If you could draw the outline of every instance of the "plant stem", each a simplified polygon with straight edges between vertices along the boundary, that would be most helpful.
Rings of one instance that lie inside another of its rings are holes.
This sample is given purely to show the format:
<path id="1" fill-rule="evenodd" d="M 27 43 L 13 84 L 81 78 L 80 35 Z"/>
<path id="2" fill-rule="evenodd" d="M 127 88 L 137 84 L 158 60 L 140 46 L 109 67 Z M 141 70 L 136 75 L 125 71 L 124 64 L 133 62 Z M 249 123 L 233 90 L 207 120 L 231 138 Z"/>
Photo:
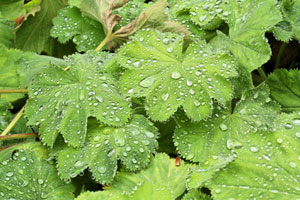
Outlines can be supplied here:
<path id="1" fill-rule="evenodd" d="M 104 40 L 100 43 L 96 49 L 96 51 L 100 51 L 103 47 L 103 45 L 104 47 L 106 43 L 107 44 L 111 39 L 113 35 L 112 32 L 108 32 L 108 33 Z"/>
<path id="2" fill-rule="evenodd" d="M 20 134 L 16 134 L 10 135 L 0 136 L 0 141 L 8 140 L 19 139 L 29 138 L 33 137 L 37 137 L 39 135 L 36 133 L 24 133 Z"/>
<path id="3" fill-rule="evenodd" d="M 275 67 L 273 68 L 278 69 L 281 62 L 281 58 L 287 44 L 286 43 L 282 43 L 279 50 L 278 54 L 276 58 Z"/>
<path id="4" fill-rule="evenodd" d="M 19 111 L 15 117 L 6 128 L 1 134 L 1 136 L 3 136 L 7 135 L 7 134 L 13 127 L 21 117 L 25 109 L 25 104 L 20 111 Z"/>
<path id="5" fill-rule="evenodd" d="M 28 93 L 28 90 L 26 89 L 3 89 L 5 90 L 0 90 L 0 94 L 9 93 Z"/>
<path id="6" fill-rule="evenodd" d="M 263 67 L 261 67 L 257 69 L 261 77 L 265 80 L 267 79 L 267 76 L 262 68 Z"/>

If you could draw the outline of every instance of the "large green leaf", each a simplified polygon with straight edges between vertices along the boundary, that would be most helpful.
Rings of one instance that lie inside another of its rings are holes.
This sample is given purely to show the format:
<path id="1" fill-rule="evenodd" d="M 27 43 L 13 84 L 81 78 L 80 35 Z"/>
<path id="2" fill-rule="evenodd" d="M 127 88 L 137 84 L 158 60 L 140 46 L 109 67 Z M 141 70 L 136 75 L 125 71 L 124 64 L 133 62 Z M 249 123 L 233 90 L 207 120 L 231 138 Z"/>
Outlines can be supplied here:
<path id="1" fill-rule="evenodd" d="M 113 182 L 111 186 L 106 188 L 106 191 L 102 191 L 94 193 L 89 192 L 81 194 L 76 200 L 83 200 L 87 199 L 91 200 L 106 199 L 106 198 L 111 199 L 138 200 L 142 199 L 145 200 L 161 199 L 166 200 L 172 200 L 177 198 L 182 195 L 186 188 L 186 179 L 188 171 L 188 166 L 182 161 L 180 166 L 175 166 L 175 160 L 170 158 L 165 154 L 157 154 L 152 160 L 148 168 L 136 174 L 132 173 L 125 172 L 121 172 L 117 174 L 115 182 Z"/>
<path id="2" fill-rule="evenodd" d="M 243 148 L 234 150 L 236 155 L 235 161 L 231 163 L 217 174 L 208 185 L 212 193 L 213 199 L 220 200 L 235 198 L 242 199 L 265 199 L 279 200 L 286 199 L 300 199 L 300 190 L 299 186 L 300 178 L 300 162 L 299 158 L 300 152 L 300 114 L 290 114 L 292 115 L 283 114 L 275 126 L 276 130 L 275 132 L 260 131 L 256 133 L 241 133 L 239 139 Z"/>
<path id="3" fill-rule="evenodd" d="M 150 155 L 155 152 L 158 145 L 157 140 L 158 132 L 151 122 L 141 115 L 133 115 L 133 117 L 129 123 L 119 128 L 109 127 L 93 123 L 88 129 L 87 136 L 89 138 L 86 142 L 83 148 L 78 148 L 66 147 L 66 146 L 57 152 L 57 161 L 58 171 L 61 177 L 65 180 L 67 180 L 76 176 L 88 167 L 92 173 L 96 181 L 105 184 L 111 183 L 116 173 L 117 167 L 117 161 L 120 160 L 127 170 L 134 171 L 142 169 L 146 167 L 150 160 Z M 57 148 L 61 148 L 60 143 L 58 143 Z"/>
<path id="4" fill-rule="evenodd" d="M 1 199 L 7 199 L 30 200 L 35 199 L 58 200 L 64 199 L 65 200 L 70 200 L 74 199 L 73 193 L 75 189 L 73 185 L 64 182 L 59 178 L 55 167 L 51 162 L 47 161 L 47 150 L 39 143 L 33 142 L 35 143 L 28 143 L 16 146 L 0 151 L 0 169 L 1 173 L 0 180 L 0 195 Z"/>
<path id="5" fill-rule="evenodd" d="M 84 144 L 86 136 L 87 118 L 91 116 L 95 117 L 100 121 L 106 124 L 115 126 L 122 125 L 127 122 L 131 112 L 128 102 L 118 93 L 117 80 L 112 76 L 111 69 L 115 67 L 115 63 L 113 55 L 105 52 L 98 52 L 92 51 L 84 55 L 78 54 L 69 57 L 68 62 L 70 70 L 66 71 L 60 66 L 52 66 L 47 68 L 34 78 L 29 88 L 29 99 L 26 108 L 26 114 L 29 119 L 29 125 L 33 125 L 40 124 L 40 132 L 42 141 L 48 145 L 52 146 L 59 132 L 62 134 L 66 142 L 71 146 L 78 147 Z"/>
<path id="6" fill-rule="evenodd" d="M 268 30 L 282 19 L 280 11 L 276 5 L 278 0 L 246 0 L 242 1 L 230 0 L 223 2 L 223 19 L 228 22 L 229 30 L 229 35 L 227 36 L 219 31 L 220 43 L 224 42 L 224 44 L 238 60 L 241 64 L 245 66 L 249 72 L 253 71 L 269 60 L 271 55 L 271 50 L 267 41 L 264 35 Z"/>
<path id="7" fill-rule="evenodd" d="M 0 18 L 0 44 L 2 44 L 9 48 L 11 48 L 15 46 L 15 38 L 14 27 L 14 23 L 11 21 L 10 21 Z"/>
<path id="8" fill-rule="evenodd" d="M 57 15 L 57 11 L 65 5 L 59 0 L 43 0 L 41 4 L 41 10 L 34 15 L 36 16 L 29 16 L 28 18 L 17 31 L 16 46 L 24 51 L 32 51 L 37 53 L 41 53 L 41 52 L 46 50 L 46 46 L 50 39 L 50 30 L 52 26 L 52 19 Z"/>
<path id="9" fill-rule="evenodd" d="M 273 73 L 268 76 L 267 82 L 270 88 L 272 98 L 276 100 L 282 107 L 283 111 L 290 112 L 296 111 L 300 111 L 300 74 L 299 70 L 290 70 L 290 71 L 283 69 L 279 70 L 277 70 Z"/>
<path id="10" fill-rule="evenodd" d="M 238 139 L 242 133 L 255 132 L 258 130 L 272 130 L 275 121 L 279 112 L 279 106 L 272 101 L 269 97 L 269 90 L 265 84 L 261 86 L 249 91 L 243 95 L 241 100 L 234 109 L 233 113 L 231 114 L 229 109 L 224 111 L 223 109 L 217 107 L 217 108 L 212 118 L 206 121 L 195 123 L 188 122 L 180 123 L 174 134 L 174 141 L 175 145 L 183 157 L 194 162 L 199 162 L 199 166 L 192 170 L 194 174 L 192 176 L 189 186 L 193 188 L 201 185 L 205 181 L 212 177 L 214 173 L 225 166 L 231 161 L 233 157 L 232 151 L 242 147 L 242 143 Z"/>
<path id="11" fill-rule="evenodd" d="M 275 34 L 276 39 L 286 42 L 288 42 L 292 39 L 294 38 L 298 40 L 300 40 L 300 26 L 299 22 L 300 10 L 300 1 L 298 0 L 282 0 L 280 3 L 280 7 L 283 14 L 283 21 L 280 22 L 274 26 L 273 30 L 274 36 Z"/>
<path id="12" fill-rule="evenodd" d="M 203 41 L 190 45 L 183 56 L 183 36 L 171 33 L 161 33 L 157 31 L 149 30 L 144 30 L 137 33 L 131 42 L 121 47 L 118 56 L 118 61 L 120 65 L 128 69 L 122 77 L 121 84 L 123 92 L 130 96 L 142 97 L 146 97 L 146 103 L 145 107 L 149 115 L 152 119 L 162 121 L 166 120 L 181 106 L 184 108 L 188 116 L 193 120 L 200 120 L 208 117 L 212 111 L 212 97 L 225 106 L 227 101 L 231 100 L 232 94 L 232 88 L 229 79 L 237 75 L 235 62 L 232 57 L 222 50 L 214 48 Z"/>
<path id="13" fill-rule="evenodd" d="M 24 0 L 1 0 L 0 3 L 0 12 L 1 14 L 4 18 L 9 20 L 13 20 L 24 14 L 26 12 L 24 4 Z"/>
<path id="14" fill-rule="evenodd" d="M 21 51 L 13 49 L 8 49 L 2 45 L 0 45 L 0 53 L 1 51 L 0 60 L 0 89 L 25 89 L 28 85 L 34 75 L 39 72 L 46 67 L 51 63 L 64 64 L 63 60 L 51 57 L 38 55 L 28 52 L 24 53 Z M 19 94 L 1 94 L 1 99 L 9 101 L 14 101 L 23 97 L 25 95 Z"/>
<path id="15" fill-rule="evenodd" d="M 79 9 L 74 7 L 72 8 L 68 7 L 62 9 L 58 12 L 58 16 L 53 19 L 53 23 L 54 25 L 51 30 L 51 36 L 57 38 L 58 38 L 59 42 L 64 43 L 68 41 L 73 38 L 72 42 L 73 41 L 76 45 L 77 51 L 85 51 L 95 49 L 105 37 L 102 26 L 101 24 L 91 19 L 87 19 L 87 17 L 83 17 Z"/>

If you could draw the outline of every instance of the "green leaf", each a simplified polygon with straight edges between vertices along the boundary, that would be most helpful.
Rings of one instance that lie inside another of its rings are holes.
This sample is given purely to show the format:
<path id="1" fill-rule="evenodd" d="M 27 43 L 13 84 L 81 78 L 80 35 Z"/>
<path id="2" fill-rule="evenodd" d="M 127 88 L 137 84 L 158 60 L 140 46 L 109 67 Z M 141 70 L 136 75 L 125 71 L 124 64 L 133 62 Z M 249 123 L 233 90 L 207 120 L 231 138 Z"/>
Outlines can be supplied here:
<path id="1" fill-rule="evenodd" d="M 29 88 L 29 98 L 26 108 L 25 113 L 29 119 L 29 125 L 33 125 L 40 124 L 40 132 L 42 141 L 52 147 L 59 132 L 61 133 L 68 144 L 74 147 L 78 147 L 83 145 L 85 141 L 86 135 L 87 118 L 93 116 L 105 124 L 117 126 L 122 125 L 127 122 L 131 112 L 128 102 L 119 94 L 116 80 L 112 75 L 111 70 L 116 64 L 113 55 L 105 52 L 98 52 L 92 51 L 82 55 L 76 54 L 68 58 L 68 65 L 70 70 L 66 71 L 60 66 L 53 65 L 47 68 L 34 78 Z"/>
<path id="2" fill-rule="evenodd" d="M 13 49 L 8 49 L 2 45 L 0 45 L 0 53 L 1 51 L 0 60 L 0 89 L 25 89 L 28 85 L 34 75 L 38 73 L 43 69 L 50 63 L 55 63 L 64 64 L 64 61 L 56 58 L 45 56 L 37 55 L 33 53 L 28 52 L 24 53 L 21 51 Z M 1 94 L 1 99 L 11 102 L 24 97 L 24 94 Z"/>
<path id="3" fill-rule="evenodd" d="M 232 152 L 236 149 L 241 148 L 243 144 L 239 140 L 239 138 L 242 133 L 255 132 L 259 130 L 272 130 L 279 111 L 280 107 L 269 98 L 269 90 L 265 84 L 259 87 L 244 93 L 241 100 L 236 106 L 232 114 L 230 113 L 230 109 L 225 110 L 219 107 L 216 107 L 213 117 L 207 120 L 196 123 L 186 122 L 180 123 L 174 134 L 174 142 L 177 149 L 184 158 L 199 163 L 199 167 L 195 169 L 189 186 L 193 188 L 200 185 L 217 171 L 225 166 L 232 160 Z M 196 173 L 198 169 L 199 174 Z"/>
<path id="4" fill-rule="evenodd" d="M 220 32 L 218 33 L 219 35 L 220 43 L 222 43 L 228 48 L 241 64 L 245 66 L 249 72 L 251 72 L 259 67 L 270 59 L 271 54 L 271 50 L 267 41 L 264 35 L 266 31 L 282 20 L 280 10 L 276 7 L 277 0 L 267 0 L 263 1 L 257 0 L 251 0 L 239 1 L 231 0 L 227 3 L 224 3 L 223 14 L 223 19 L 228 22 L 229 30 L 228 36 Z"/>
<path id="5" fill-rule="evenodd" d="M 183 36 L 171 33 L 161 33 L 157 31 L 149 30 L 145 30 L 137 33 L 131 42 L 121 47 L 118 56 L 118 61 L 120 65 L 128 69 L 123 76 L 121 82 L 122 89 L 128 96 L 146 97 L 146 103 L 145 107 L 150 117 L 155 120 L 162 121 L 166 120 L 182 105 L 188 116 L 193 120 L 198 121 L 208 117 L 212 111 L 212 98 L 223 104 L 230 100 L 232 95 L 232 88 L 229 79 L 237 75 L 235 68 L 235 62 L 233 58 L 222 50 L 216 49 L 207 44 L 203 41 L 190 45 L 183 56 Z"/>
<path id="6" fill-rule="evenodd" d="M 65 5 L 59 0 L 43 0 L 41 4 L 41 10 L 34 15 L 36 16 L 29 16 L 28 18 L 17 31 L 16 46 L 20 49 L 24 51 L 32 51 L 38 53 L 40 53 L 45 50 L 47 42 L 51 39 L 50 36 L 50 30 L 52 26 L 52 19 L 57 15 L 57 11 Z"/>
<path id="7" fill-rule="evenodd" d="M 0 43 L 9 48 L 13 48 L 15 45 L 15 38 L 14 27 L 14 23 L 11 21 L 10 21 L 3 19 L 0 18 Z"/>
<path id="8" fill-rule="evenodd" d="M 283 21 L 279 22 L 273 29 L 274 36 L 279 40 L 286 42 L 288 42 L 292 39 L 294 38 L 298 40 L 300 40 L 300 26 L 299 22 L 300 10 L 300 1 L 296 0 L 283 0 L 280 5 L 281 11 L 283 15 Z"/>
<path id="9" fill-rule="evenodd" d="M 212 30 L 216 29 L 222 22 L 222 21 L 218 15 L 223 12 L 222 7 L 220 7 L 220 2 L 222 1 L 214 0 L 205 0 L 207 1 L 199 0 L 188 0 L 186 1 L 175 1 L 171 3 L 171 11 L 170 11 L 176 18 L 184 15 L 186 20 L 186 21 L 190 21 L 195 24 L 201 26 L 201 28 Z"/>
<path id="10" fill-rule="evenodd" d="M 56 153 L 57 155 L 57 161 L 58 171 L 62 179 L 67 180 L 74 177 L 83 172 L 84 169 L 89 168 L 93 175 L 93 178 L 98 182 L 105 184 L 111 183 L 116 173 L 117 167 L 117 161 L 120 160 L 127 170 L 136 171 L 144 168 L 150 163 L 150 155 L 155 152 L 155 150 L 158 146 L 157 140 L 158 132 L 151 122 L 141 115 L 133 115 L 133 117 L 129 123 L 119 128 L 115 128 L 101 125 L 94 123 L 89 128 L 87 134 L 88 139 L 84 145 L 84 147 L 76 149 L 71 147 L 66 147 Z M 60 148 L 59 144 L 57 147 Z"/>
<path id="11" fill-rule="evenodd" d="M 99 199 L 106 196 L 111 196 L 111 199 L 116 199 L 122 194 L 122 199 L 139 200 L 141 199 L 146 200 L 158 199 L 171 200 L 175 199 L 182 195 L 186 188 L 186 184 L 185 180 L 187 176 L 188 170 L 187 171 L 188 166 L 182 161 L 180 166 L 175 166 L 175 160 L 170 158 L 165 154 L 157 154 L 152 160 L 148 168 L 137 173 L 120 172 L 116 177 L 116 179 L 110 187 L 105 188 L 107 191 L 102 191 L 91 194 L 89 191 L 87 194 L 83 193 L 77 200 L 83 200 L 88 198 L 86 197 L 92 197 L 95 199 Z"/>
<path id="12" fill-rule="evenodd" d="M 82 193 L 75 199 L 78 200 L 103 200 L 117 200 L 115 199 L 122 200 L 129 200 L 129 199 L 120 193 L 112 193 L 108 191 L 104 191 L 92 192 L 88 191 L 83 193 Z"/>
<path id="13" fill-rule="evenodd" d="M 47 150 L 39 143 L 35 142 L 33 143 L 28 143 L 16 146 L 0 151 L 0 170 L 2 175 L 0 177 L 0 195 L 2 199 L 35 199 L 58 200 L 62 198 L 66 200 L 70 200 L 74 199 L 73 191 L 75 189 L 73 185 L 64 183 L 57 175 L 57 172 L 54 165 L 47 160 Z"/>
<path id="14" fill-rule="evenodd" d="M 246 134 L 241 133 L 239 139 L 243 147 L 240 149 L 235 149 L 236 155 L 235 161 L 231 163 L 217 174 L 208 185 L 212 193 L 213 199 L 217 200 L 221 200 L 233 198 L 246 199 L 250 197 L 254 199 L 270 199 L 274 200 L 289 199 L 299 199 L 300 195 L 299 181 L 300 167 L 300 162 L 299 158 L 300 150 L 300 142 L 299 138 L 300 124 L 300 118 L 299 114 L 290 114 L 292 115 L 282 114 L 276 125 L 276 130 L 274 133 L 265 131 L 261 131 L 256 133 L 251 132 Z"/>
<path id="15" fill-rule="evenodd" d="M 67 7 L 62 9 L 58 12 L 58 16 L 53 19 L 53 23 L 54 25 L 51 30 L 51 36 L 57 38 L 58 38 L 59 42 L 64 43 L 68 41 L 73 38 L 72 42 L 73 41 L 76 45 L 77 51 L 85 51 L 95 49 L 98 45 L 104 39 L 105 35 L 101 24 L 91 19 L 87 19 L 87 17 L 83 17 L 79 9 Z"/>
<path id="16" fill-rule="evenodd" d="M 267 84 L 269 85 L 271 93 L 272 98 L 276 100 L 282 107 L 282 110 L 287 112 L 300 111 L 300 74 L 299 70 L 291 70 L 289 71 L 285 69 L 280 69 L 282 70 L 277 70 L 268 76 Z"/>
<path id="17" fill-rule="evenodd" d="M 2 16 L 6 19 L 11 20 L 13 20 L 17 18 L 22 15 L 24 15 L 26 11 L 25 12 L 24 0 L 1 0 L 0 5 L 0 12 Z"/>

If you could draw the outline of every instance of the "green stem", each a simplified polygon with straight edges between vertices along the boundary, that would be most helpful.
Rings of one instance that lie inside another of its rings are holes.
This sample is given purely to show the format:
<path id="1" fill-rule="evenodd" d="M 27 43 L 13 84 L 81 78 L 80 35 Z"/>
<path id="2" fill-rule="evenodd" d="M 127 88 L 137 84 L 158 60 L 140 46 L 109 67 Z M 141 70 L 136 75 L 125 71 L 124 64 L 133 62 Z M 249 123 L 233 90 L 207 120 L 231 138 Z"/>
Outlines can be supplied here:
<path id="1" fill-rule="evenodd" d="M 257 69 L 261 77 L 265 80 L 267 79 L 267 76 L 262 68 L 263 67 L 261 67 Z"/>
<path id="2" fill-rule="evenodd" d="M 113 35 L 112 32 L 108 32 L 108 33 L 104 40 L 100 43 L 96 49 L 96 51 L 100 51 L 111 39 Z"/>
<path id="3" fill-rule="evenodd" d="M 29 138 L 33 137 L 37 137 L 39 135 L 36 133 L 24 133 L 20 134 L 16 134 L 10 135 L 0 136 L 0 141 L 8 140 L 19 139 Z"/>
<path id="4" fill-rule="evenodd" d="M 7 134 L 13 127 L 21 117 L 25 109 L 25 107 L 24 105 L 20 111 L 19 111 L 15 117 L 6 128 L 1 134 L 1 136 L 3 136 L 7 135 Z"/>
<path id="5" fill-rule="evenodd" d="M 26 89 L 3 89 L 5 90 L 0 90 L 0 94 L 9 93 L 28 93 L 28 90 Z"/>
<path id="6" fill-rule="evenodd" d="M 273 68 L 278 69 L 279 67 L 281 62 L 281 58 L 283 53 L 285 49 L 287 44 L 286 43 L 282 43 L 282 45 L 280 47 L 277 57 L 276 56 L 275 67 Z"/>

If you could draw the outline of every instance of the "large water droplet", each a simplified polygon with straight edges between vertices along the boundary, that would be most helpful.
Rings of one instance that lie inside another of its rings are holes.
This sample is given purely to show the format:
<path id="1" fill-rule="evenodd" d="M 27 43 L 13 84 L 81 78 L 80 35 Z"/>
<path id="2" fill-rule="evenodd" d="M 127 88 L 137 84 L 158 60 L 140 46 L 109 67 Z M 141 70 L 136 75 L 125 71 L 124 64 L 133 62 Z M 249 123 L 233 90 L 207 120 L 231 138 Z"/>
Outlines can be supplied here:
<path id="1" fill-rule="evenodd" d="M 289 123 L 288 123 L 283 126 L 287 129 L 292 129 L 294 127 Z"/>
<path id="2" fill-rule="evenodd" d="M 103 167 L 99 167 L 98 171 L 102 174 L 106 172 L 106 167 L 101 166 Z"/>
<path id="3" fill-rule="evenodd" d="M 147 137 L 152 138 L 154 137 L 154 134 L 152 132 L 146 131 L 145 133 Z"/>
<path id="4" fill-rule="evenodd" d="M 148 77 L 144 79 L 139 83 L 140 85 L 141 86 L 146 88 L 152 86 L 155 79 L 155 77 L 151 76 L 149 77 Z"/>
<path id="5" fill-rule="evenodd" d="M 228 128 L 225 124 L 221 123 L 223 124 L 219 124 L 221 125 L 219 126 L 222 131 L 226 131 Z"/>
<path id="6" fill-rule="evenodd" d="M 162 100 L 165 101 L 168 99 L 169 95 L 170 94 L 166 93 L 162 95 Z"/>
<path id="7" fill-rule="evenodd" d="M 258 152 L 260 150 L 256 147 L 252 146 L 251 148 L 250 146 L 250 151 L 254 153 Z"/>
<path id="8" fill-rule="evenodd" d="M 175 79 L 179 79 L 181 76 L 181 74 L 179 72 L 175 71 L 171 73 L 171 78 Z"/>
<path id="9" fill-rule="evenodd" d="M 83 166 L 83 162 L 82 161 L 78 161 L 73 165 L 77 168 L 79 168 Z"/>
<path id="10" fill-rule="evenodd" d="M 300 126 L 300 119 L 296 118 L 298 119 L 293 119 L 292 122 L 295 126 Z"/>

